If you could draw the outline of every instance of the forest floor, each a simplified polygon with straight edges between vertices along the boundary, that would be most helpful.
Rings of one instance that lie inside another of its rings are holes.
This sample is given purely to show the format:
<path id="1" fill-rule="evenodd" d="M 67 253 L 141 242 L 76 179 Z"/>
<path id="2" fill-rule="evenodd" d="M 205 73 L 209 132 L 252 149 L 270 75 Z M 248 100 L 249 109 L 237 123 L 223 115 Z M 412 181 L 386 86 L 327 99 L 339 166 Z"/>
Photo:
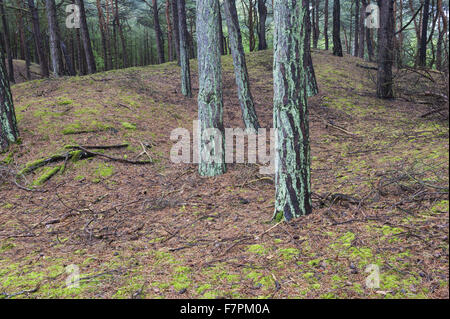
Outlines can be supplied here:
<path id="1" fill-rule="evenodd" d="M 175 63 L 105 72 L 89 76 L 26 82 L 12 86 L 22 142 L 1 155 L 0 186 L 0 298 L 351 298 L 449 298 L 449 204 L 448 199 L 449 123 L 435 114 L 428 116 L 429 106 L 406 98 L 384 101 L 375 98 L 374 71 L 359 67 L 364 61 L 348 56 L 337 58 L 326 52 L 314 50 L 313 58 L 321 93 L 310 99 L 311 119 L 313 214 L 289 223 L 271 223 L 274 200 L 273 176 L 260 174 L 258 165 L 229 165 L 227 174 L 214 178 L 199 178 L 196 165 L 174 164 L 168 158 L 174 142 L 169 139 L 171 130 L 178 127 L 190 129 L 197 114 L 196 96 L 192 99 L 183 98 L 179 91 L 179 69 Z M 67 152 L 66 145 L 103 146 L 124 143 L 129 147 L 94 151 L 100 154 L 131 160 L 152 158 L 153 165 L 137 165 L 122 163 L 98 156 L 88 159 L 67 161 L 65 168 L 39 187 L 40 175 L 48 174 L 56 164 L 50 164 L 20 178 L 13 177 L 29 162 Z M 249 54 L 248 64 L 252 88 L 261 124 L 269 129 L 272 123 L 272 54 L 267 51 Z M 223 57 L 224 127 L 242 127 L 231 56 Z M 380 287 L 368 288 L 365 281 L 375 275 L 379 267 Z M 66 286 L 77 266 L 81 275 L 77 286 Z M 194 96 L 198 91 L 196 60 L 192 61 Z"/>

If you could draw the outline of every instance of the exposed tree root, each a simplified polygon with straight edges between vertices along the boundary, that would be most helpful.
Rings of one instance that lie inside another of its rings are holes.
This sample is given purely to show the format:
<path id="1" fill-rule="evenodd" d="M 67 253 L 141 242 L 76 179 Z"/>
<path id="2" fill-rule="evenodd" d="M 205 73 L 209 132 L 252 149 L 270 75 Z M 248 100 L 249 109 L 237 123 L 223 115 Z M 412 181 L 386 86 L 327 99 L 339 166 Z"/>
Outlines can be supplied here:
<path id="1" fill-rule="evenodd" d="M 136 165 L 143 165 L 152 164 L 153 160 L 143 161 L 136 161 L 118 158 L 88 150 L 91 149 L 96 149 L 101 150 L 123 148 L 128 147 L 130 144 L 118 144 L 120 145 L 94 146 L 89 146 L 67 145 L 63 148 L 71 150 L 61 154 L 54 154 L 47 158 L 44 158 L 29 162 L 25 166 L 22 170 L 18 172 L 17 177 L 22 177 L 33 172 L 39 168 L 55 163 L 63 162 L 63 164 L 51 167 L 50 167 L 38 178 L 33 183 L 34 186 L 40 186 L 46 182 L 59 172 L 64 173 L 68 161 L 76 162 L 87 158 L 100 157 L 105 158 L 111 161 Z"/>

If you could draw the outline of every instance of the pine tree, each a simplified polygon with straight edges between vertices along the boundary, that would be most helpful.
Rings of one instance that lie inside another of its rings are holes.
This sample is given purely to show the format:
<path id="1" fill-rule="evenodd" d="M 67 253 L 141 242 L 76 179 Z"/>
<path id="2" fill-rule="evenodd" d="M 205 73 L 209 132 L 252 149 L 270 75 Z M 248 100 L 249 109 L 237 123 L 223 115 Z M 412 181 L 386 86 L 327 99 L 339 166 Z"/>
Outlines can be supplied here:
<path id="1" fill-rule="evenodd" d="M 301 1 L 289 0 L 274 0 L 274 23 L 275 27 L 274 46 L 274 124 L 276 132 L 276 150 L 275 169 L 276 191 L 275 213 L 274 218 L 278 220 L 284 219 L 288 220 L 308 214 L 312 212 L 310 177 L 310 155 L 309 132 L 307 97 L 307 76 L 303 61 L 304 56 L 306 32 L 300 32 L 305 26 L 305 20 L 304 16 L 307 12 L 306 8 Z"/>
<path id="2" fill-rule="evenodd" d="M 244 50 L 242 43 L 242 39 L 236 7 L 235 0 L 225 0 L 224 5 L 226 16 L 231 51 L 233 59 L 235 74 L 243 120 L 246 127 L 248 129 L 256 131 L 260 128 L 254 105 L 253 97 L 251 93 L 249 80 Z"/>
<path id="3" fill-rule="evenodd" d="M 198 56 L 199 90 L 198 96 L 199 138 L 199 154 L 200 158 L 199 169 L 200 176 L 214 176 L 222 174 L 226 172 L 225 156 L 225 148 L 223 118 L 222 73 L 221 63 L 220 44 L 221 41 L 219 29 L 219 4 L 217 0 L 197 0 L 197 34 Z"/>
<path id="4" fill-rule="evenodd" d="M 19 136 L 19 132 L 17 126 L 13 101 L 11 93 L 10 86 L 6 69 L 4 62 L 4 57 L 2 48 L 0 51 L 0 152 L 5 152 L 10 144 L 16 142 Z"/>

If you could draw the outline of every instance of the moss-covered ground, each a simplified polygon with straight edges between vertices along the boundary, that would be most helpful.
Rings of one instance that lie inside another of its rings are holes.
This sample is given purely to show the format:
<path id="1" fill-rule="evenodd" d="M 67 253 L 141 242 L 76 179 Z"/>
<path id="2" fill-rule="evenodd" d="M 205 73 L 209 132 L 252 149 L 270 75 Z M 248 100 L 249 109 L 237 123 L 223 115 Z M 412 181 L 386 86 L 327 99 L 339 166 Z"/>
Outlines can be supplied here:
<path id="1" fill-rule="evenodd" d="M 55 163 L 26 174 L 16 181 L 31 190 L 19 188 L 8 178 L 0 182 L 0 298 L 374 298 L 449 298 L 449 205 L 448 198 L 449 132 L 448 123 L 432 117 L 422 118 L 426 106 L 399 99 L 388 101 L 375 99 L 375 87 L 366 70 L 355 66 L 363 61 L 351 57 L 337 58 L 324 51 L 313 51 L 313 57 L 321 94 L 310 99 L 312 162 L 313 214 L 290 223 L 272 224 L 274 186 L 270 176 L 261 176 L 257 165 L 230 165 L 226 175 L 211 179 L 198 177 L 196 165 L 172 164 L 169 159 L 170 149 L 175 142 L 170 140 L 170 130 L 179 127 L 191 129 L 197 114 L 196 97 L 187 100 L 180 95 L 179 70 L 175 63 L 113 71 L 88 76 L 26 82 L 12 86 L 22 142 L 0 156 L 1 166 L 17 172 L 33 161 L 66 151 L 65 145 L 106 145 L 129 144 L 126 148 L 97 150 L 110 156 L 132 160 L 153 158 L 153 164 L 144 166 L 121 163 L 98 157 L 66 162 L 63 170 Z M 249 72 L 258 115 L 264 127 L 272 127 L 272 56 L 269 50 L 248 55 Z M 226 127 L 242 127 L 231 57 L 223 57 L 224 75 L 224 122 Z M 368 287 L 365 280 L 379 270 L 379 287 Z M 198 91 L 196 62 L 192 61 L 194 96 Z M 74 285 L 67 287 L 67 280 L 75 279 Z M 42 179 L 52 173 L 48 182 Z"/>

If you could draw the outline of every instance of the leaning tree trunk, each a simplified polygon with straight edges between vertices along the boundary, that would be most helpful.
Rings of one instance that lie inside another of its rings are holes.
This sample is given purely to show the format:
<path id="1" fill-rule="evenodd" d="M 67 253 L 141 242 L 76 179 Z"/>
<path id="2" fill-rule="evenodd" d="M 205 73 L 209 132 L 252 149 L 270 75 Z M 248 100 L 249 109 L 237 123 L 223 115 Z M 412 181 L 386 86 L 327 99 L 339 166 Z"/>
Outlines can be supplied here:
<path id="1" fill-rule="evenodd" d="M 197 0 L 197 21 L 196 25 L 197 29 L 199 88 L 198 98 L 199 136 L 199 155 L 200 159 L 199 168 L 200 175 L 205 176 L 213 176 L 220 175 L 226 172 L 225 155 L 225 148 L 223 118 L 223 102 L 222 89 L 220 43 L 222 40 L 219 35 L 219 2 L 216 0 Z"/>
<path id="2" fill-rule="evenodd" d="M 236 7 L 235 0 L 225 0 L 224 5 L 230 42 L 231 51 L 233 59 L 235 74 L 243 120 L 247 129 L 257 131 L 260 127 L 256 113 L 253 98 L 251 92 L 243 45 L 242 44 L 242 39 Z"/>
<path id="3" fill-rule="evenodd" d="M 4 41 L 5 49 L 7 57 L 8 65 L 8 76 L 9 80 L 11 83 L 15 83 L 14 73 L 13 60 L 11 49 L 11 44 L 8 25 L 6 20 L 6 16 L 4 8 L 3 0 L 0 0 L 0 12 L 2 23 L 4 37 Z"/>
<path id="4" fill-rule="evenodd" d="M 153 0 L 152 2 L 153 6 L 153 15 L 155 34 L 156 38 L 157 50 L 159 64 L 161 64 L 165 62 L 164 51 L 164 42 L 162 33 L 159 21 L 159 14 L 157 0 Z"/>
<path id="5" fill-rule="evenodd" d="M 303 66 L 303 55 L 306 33 L 302 31 L 305 21 L 304 16 L 307 12 L 302 2 L 293 0 L 274 0 L 274 23 L 275 27 L 274 42 L 274 123 L 276 134 L 276 155 L 275 164 L 276 197 L 274 218 L 278 220 L 284 219 L 289 220 L 312 212 L 310 174 L 310 154 L 307 97 L 306 71 Z"/>
<path id="6" fill-rule="evenodd" d="M 93 52 L 90 37 L 86 19 L 86 16 L 84 4 L 84 0 L 77 0 L 74 2 L 79 6 L 80 14 L 80 31 L 86 58 L 88 74 L 96 73 L 96 66 Z"/>
<path id="7" fill-rule="evenodd" d="M 427 34 L 429 15 L 430 0 L 425 0 L 424 3 L 423 11 L 422 26 L 422 31 L 420 40 L 419 59 L 419 66 L 425 67 L 426 65 L 426 59 L 427 45 L 428 39 Z"/>
<path id="8" fill-rule="evenodd" d="M 393 4 L 393 0 L 378 0 L 378 4 L 380 9 L 380 27 L 378 30 L 378 61 L 377 84 L 377 96 L 380 98 L 393 98 L 393 86 L 392 69 L 394 54 L 393 50 L 394 26 Z"/>
<path id="9" fill-rule="evenodd" d="M 63 66 L 63 62 L 61 53 L 59 28 L 57 23 L 55 1 L 53 0 L 46 0 L 46 7 L 48 24 L 49 34 L 49 43 L 51 59 L 52 67 L 52 71 L 54 76 L 58 77 L 63 75 L 64 70 Z"/>
<path id="10" fill-rule="evenodd" d="M 258 11 L 259 15 L 258 34 L 259 42 L 258 46 L 258 50 L 265 50 L 267 49 L 266 28 L 267 12 L 267 8 L 265 2 L 265 0 L 258 0 Z"/>
<path id="11" fill-rule="evenodd" d="M 36 49 L 40 65 L 41 75 L 44 77 L 49 77 L 49 71 L 48 66 L 47 59 L 44 52 L 44 48 L 42 42 L 42 37 L 40 29 L 39 18 L 38 11 L 35 5 L 34 0 L 28 0 L 28 6 L 30 10 L 31 14 L 32 23 L 33 31 L 33 35 L 35 42 Z"/>
<path id="12" fill-rule="evenodd" d="M 334 0 L 333 9 L 333 55 L 342 57 L 343 56 L 341 40 L 340 35 L 340 0 Z"/>
<path id="13" fill-rule="evenodd" d="M 0 53 L 0 152 L 5 152 L 10 144 L 16 142 L 19 136 L 19 132 L 17 127 L 17 123 L 16 119 L 12 96 L 11 94 L 9 81 L 4 62 L 3 50 L 1 48 Z"/>
<path id="14" fill-rule="evenodd" d="M 310 97 L 315 95 L 319 93 L 318 85 L 316 80 L 315 73 L 312 61 L 311 50 L 311 24 L 309 8 L 309 0 L 304 0 L 302 1 L 305 12 L 303 16 L 304 21 L 303 21 L 301 30 L 302 34 L 300 36 L 304 39 L 303 52 L 303 66 L 307 79 L 306 84 L 307 96 Z"/>
<path id="15" fill-rule="evenodd" d="M 181 79 L 181 90 L 183 95 L 190 98 L 192 97 L 190 67 L 188 47 L 188 35 L 186 18 L 185 5 L 185 0 L 177 0 L 178 14 L 178 21 L 179 31 L 180 45 L 179 43 L 180 51 Z"/>

